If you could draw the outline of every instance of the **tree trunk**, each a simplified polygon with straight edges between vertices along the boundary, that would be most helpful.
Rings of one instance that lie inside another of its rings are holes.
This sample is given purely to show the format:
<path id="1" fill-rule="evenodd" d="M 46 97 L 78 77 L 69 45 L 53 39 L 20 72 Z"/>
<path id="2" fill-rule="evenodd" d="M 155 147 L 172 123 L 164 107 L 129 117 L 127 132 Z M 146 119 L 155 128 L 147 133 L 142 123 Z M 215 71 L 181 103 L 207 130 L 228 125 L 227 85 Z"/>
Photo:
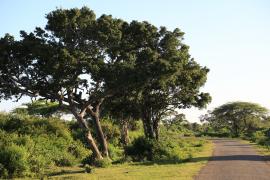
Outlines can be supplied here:
<path id="1" fill-rule="evenodd" d="M 147 138 L 154 139 L 154 136 L 153 123 L 152 123 L 150 114 L 148 112 L 144 112 L 143 115 L 142 119 L 144 124 L 144 129 L 145 135 Z"/>
<path id="2" fill-rule="evenodd" d="M 153 127 L 155 135 L 155 139 L 158 140 L 159 140 L 159 120 L 157 119 L 155 119 L 153 123 Z"/>
<path id="3" fill-rule="evenodd" d="M 128 133 L 128 119 L 122 119 L 121 122 L 121 141 L 124 146 L 127 146 L 129 142 Z"/>
<path id="4" fill-rule="evenodd" d="M 89 143 L 90 147 L 90 148 L 92 151 L 94 155 L 94 158 L 97 159 L 103 159 L 103 158 L 93 137 L 85 120 L 84 120 L 82 115 L 79 115 L 75 112 L 73 112 L 73 113 L 75 117 L 79 123 L 82 129 L 86 130 L 85 136 L 88 143 Z"/>
<path id="5" fill-rule="evenodd" d="M 107 157 L 108 158 L 109 158 L 109 154 L 108 149 L 107 141 L 102 129 L 100 121 L 99 115 L 95 114 L 97 115 L 93 116 L 93 117 L 95 121 L 96 128 L 98 137 L 100 139 L 100 143 L 102 147 L 102 152 L 103 156 Z"/>
<path id="6" fill-rule="evenodd" d="M 90 147 L 90 148 L 93 152 L 95 158 L 98 159 L 103 159 L 103 158 L 94 140 L 90 131 L 87 131 L 86 136 L 87 142 L 89 143 Z"/>

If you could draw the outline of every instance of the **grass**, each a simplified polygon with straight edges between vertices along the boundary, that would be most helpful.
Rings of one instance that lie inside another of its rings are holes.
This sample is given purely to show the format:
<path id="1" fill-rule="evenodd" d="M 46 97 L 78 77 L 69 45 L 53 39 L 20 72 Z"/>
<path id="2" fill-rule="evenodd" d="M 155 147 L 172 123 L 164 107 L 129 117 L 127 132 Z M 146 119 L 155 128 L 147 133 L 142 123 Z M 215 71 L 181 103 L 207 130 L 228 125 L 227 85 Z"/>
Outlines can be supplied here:
<path id="1" fill-rule="evenodd" d="M 257 144 L 257 143 L 246 140 L 242 140 L 243 143 L 249 144 L 253 146 L 258 153 L 265 156 L 269 156 L 270 154 L 270 148 L 269 146 L 265 146 Z"/>
<path id="2" fill-rule="evenodd" d="M 203 146 L 201 151 L 195 153 L 190 161 L 184 163 L 172 164 L 164 164 L 142 163 L 138 163 L 122 164 L 114 165 L 108 168 L 95 168 L 93 173 L 90 174 L 84 173 L 84 169 L 79 167 L 66 168 L 62 168 L 56 169 L 50 174 L 49 179 L 91 179 L 96 180 L 94 179 L 126 180 L 141 179 L 139 180 L 158 179 L 181 179 L 188 180 L 193 178 L 207 162 L 212 153 L 213 147 L 212 142 L 208 141 Z"/>

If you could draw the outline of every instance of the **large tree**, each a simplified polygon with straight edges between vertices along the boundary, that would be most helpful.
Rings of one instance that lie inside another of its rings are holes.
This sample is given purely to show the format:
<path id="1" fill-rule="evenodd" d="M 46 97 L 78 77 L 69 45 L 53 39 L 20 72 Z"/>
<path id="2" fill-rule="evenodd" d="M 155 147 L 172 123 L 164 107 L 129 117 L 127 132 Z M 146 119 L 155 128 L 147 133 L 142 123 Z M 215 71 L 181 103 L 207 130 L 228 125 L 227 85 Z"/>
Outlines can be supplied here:
<path id="1" fill-rule="evenodd" d="M 209 112 L 210 113 L 201 118 L 203 119 L 201 120 L 209 122 L 209 125 L 215 129 L 218 130 L 224 128 L 228 128 L 230 131 L 232 135 L 237 137 L 241 135 L 243 133 L 250 133 L 257 129 L 262 121 L 268 116 L 268 110 L 264 107 L 260 106 L 259 104 L 247 102 L 231 102 L 220 106 Z"/>
<path id="2" fill-rule="evenodd" d="M 114 102 L 120 103 L 118 109 L 123 114 L 137 114 L 139 113 L 144 125 L 145 136 L 152 139 L 153 138 L 158 139 L 159 133 L 159 124 L 162 118 L 167 112 L 175 109 L 176 108 L 188 108 L 192 106 L 203 108 L 206 104 L 210 102 L 211 98 L 209 94 L 200 92 L 200 88 L 205 84 L 207 76 L 209 70 L 205 67 L 201 66 L 192 59 L 189 54 L 189 47 L 182 42 L 184 33 L 177 29 L 170 31 L 165 28 L 166 27 L 157 28 L 147 22 L 139 22 L 133 21 L 125 31 L 125 37 L 130 41 L 126 42 L 124 41 L 120 52 L 123 54 L 127 54 L 134 58 L 134 64 L 130 70 L 126 80 L 129 84 L 122 88 L 128 93 L 122 93 L 122 98 L 117 98 Z M 126 107 L 138 108 L 137 112 L 128 112 L 129 108 Z"/>
<path id="3" fill-rule="evenodd" d="M 128 59 L 124 62 L 116 61 L 115 52 L 114 48 L 119 42 L 121 38 L 121 29 L 124 23 L 123 21 L 104 15 L 97 19 L 92 11 L 85 7 L 81 9 L 73 9 L 67 10 L 59 9 L 52 12 L 47 15 L 48 22 L 45 29 L 37 27 L 35 31 L 29 34 L 21 30 L 21 40 L 16 41 L 13 37 L 7 34 L 0 41 L 0 69 L 1 77 L 0 96 L 5 99 L 14 97 L 19 98 L 24 95 L 57 101 L 63 106 L 66 106 L 78 121 L 81 127 L 85 130 L 85 134 L 91 149 L 95 157 L 100 159 L 104 156 L 108 157 L 108 151 L 106 139 L 102 130 L 100 123 L 100 107 L 105 99 L 113 95 L 120 88 L 116 85 L 120 81 L 121 73 L 126 73 L 124 66 Z M 98 139 L 101 148 L 101 152 L 94 138 L 90 130 L 89 125 L 85 118 L 87 113 L 91 116 L 97 129 Z"/>
<path id="4" fill-rule="evenodd" d="M 158 126 L 161 116 L 169 110 L 176 108 L 184 108 L 192 106 L 202 107 L 211 100 L 209 94 L 200 92 L 200 87 L 204 85 L 208 69 L 199 65 L 190 57 L 187 46 L 182 42 L 184 33 L 177 29 L 170 31 L 164 27 L 158 28 L 147 22 L 133 21 L 129 23 L 106 14 L 96 19 L 94 12 L 85 7 L 78 9 L 57 9 L 46 16 L 48 21 L 45 29 L 37 27 L 34 32 L 28 33 L 21 31 L 21 40 L 15 40 L 10 34 L 0 39 L 0 98 L 19 98 L 25 95 L 55 101 L 69 109 L 85 132 L 85 136 L 95 157 L 100 159 L 108 156 L 107 142 L 100 124 L 100 115 L 104 101 L 108 103 L 118 101 L 119 108 L 115 114 L 121 114 L 126 117 L 133 114 L 139 114 L 144 123 L 145 135 L 150 138 L 158 138 Z M 86 116 L 90 116 L 94 123 L 99 138 L 94 139 Z M 137 107 L 137 111 L 131 113 L 123 111 L 126 103 L 130 107 Z"/>
<path id="5" fill-rule="evenodd" d="M 144 123 L 145 135 L 150 138 L 154 138 L 158 139 L 159 137 L 158 127 L 162 116 L 163 116 L 169 111 L 176 109 L 188 108 L 192 106 L 202 108 L 211 101 L 211 96 L 207 93 L 200 92 L 200 88 L 205 84 L 207 76 L 209 70 L 205 67 L 201 66 L 190 57 L 189 51 L 189 47 L 182 42 L 184 33 L 177 29 L 173 31 L 168 31 L 165 27 L 161 27 L 158 32 L 153 28 L 150 32 L 153 34 L 157 33 L 159 35 L 151 35 L 157 40 L 151 41 L 153 46 L 142 49 L 138 57 L 138 66 L 141 67 L 137 70 L 142 77 L 143 87 L 140 92 L 139 97 L 139 105 L 141 109 L 141 117 Z"/>

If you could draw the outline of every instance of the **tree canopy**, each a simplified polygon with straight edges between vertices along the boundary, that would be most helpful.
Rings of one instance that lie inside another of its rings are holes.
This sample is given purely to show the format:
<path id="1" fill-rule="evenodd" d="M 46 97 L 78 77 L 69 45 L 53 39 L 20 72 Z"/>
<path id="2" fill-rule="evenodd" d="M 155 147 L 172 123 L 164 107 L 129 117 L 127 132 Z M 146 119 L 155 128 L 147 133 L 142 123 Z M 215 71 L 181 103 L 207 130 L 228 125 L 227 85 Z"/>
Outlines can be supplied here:
<path id="1" fill-rule="evenodd" d="M 247 102 L 231 102 L 220 106 L 216 108 L 204 117 L 203 120 L 208 121 L 212 127 L 217 128 L 215 129 L 227 128 L 229 129 L 231 133 L 235 136 L 239 136 L 243 133 L 248 133 L 252 132 L 258 128 L 261 121 L 262 121 L 266 118 L 267 118 L 269 112 L 266 108 L 259 105 L 259 104 Z"/>

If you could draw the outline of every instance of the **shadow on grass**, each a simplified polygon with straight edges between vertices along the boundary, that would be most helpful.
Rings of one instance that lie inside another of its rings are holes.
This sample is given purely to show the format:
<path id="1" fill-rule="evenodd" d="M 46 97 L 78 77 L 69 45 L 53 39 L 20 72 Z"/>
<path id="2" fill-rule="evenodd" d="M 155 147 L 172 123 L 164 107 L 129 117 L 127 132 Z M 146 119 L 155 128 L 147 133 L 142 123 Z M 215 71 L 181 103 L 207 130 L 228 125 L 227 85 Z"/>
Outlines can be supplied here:
<path id="1" fill-rule="evenodd" d="M 47 176 L 51 177 L 55 176 L 64 175 L 71 174 L 82 173 L 86 172 L 83 170 L 62 170 L 58 172 L 53 172 L 48 174 Z"/>

